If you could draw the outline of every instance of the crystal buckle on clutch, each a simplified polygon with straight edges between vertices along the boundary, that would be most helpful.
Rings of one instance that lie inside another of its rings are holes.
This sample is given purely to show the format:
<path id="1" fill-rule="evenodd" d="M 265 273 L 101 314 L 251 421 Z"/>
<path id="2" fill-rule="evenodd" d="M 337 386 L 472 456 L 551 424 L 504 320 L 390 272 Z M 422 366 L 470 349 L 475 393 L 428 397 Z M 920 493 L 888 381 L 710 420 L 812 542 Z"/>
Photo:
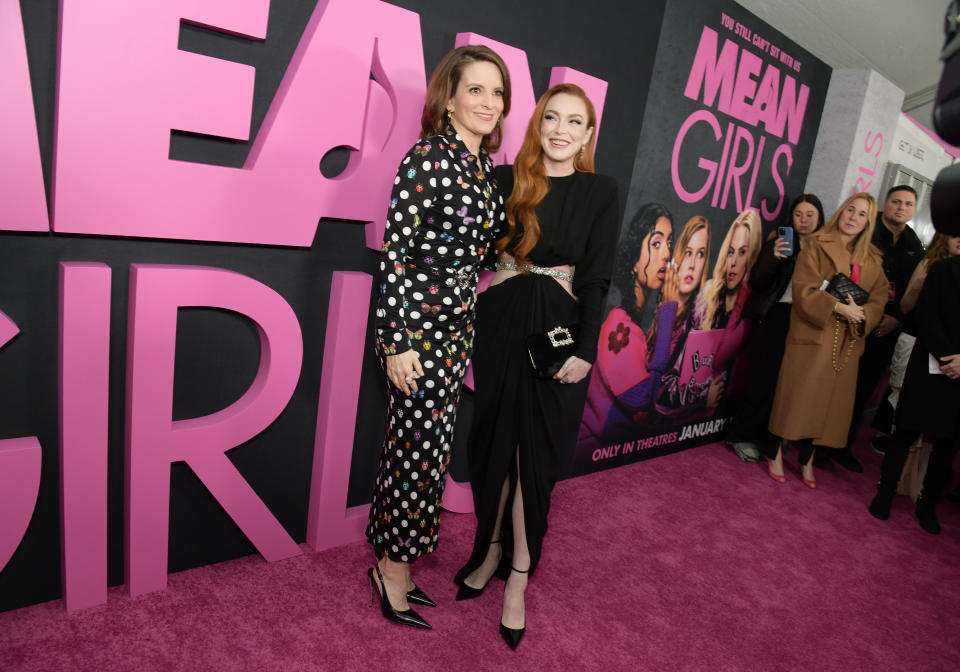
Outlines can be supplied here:
<path id="1" fill-rule="evenodd" d="M 552 346 L 556 348 L 559 347 L 573 344 L 574 340 L 569 330 L 566 327 L 558 326 L 546 333 Z M 561 341 L 557 337 L 561 335 L 565 336 Z"/>

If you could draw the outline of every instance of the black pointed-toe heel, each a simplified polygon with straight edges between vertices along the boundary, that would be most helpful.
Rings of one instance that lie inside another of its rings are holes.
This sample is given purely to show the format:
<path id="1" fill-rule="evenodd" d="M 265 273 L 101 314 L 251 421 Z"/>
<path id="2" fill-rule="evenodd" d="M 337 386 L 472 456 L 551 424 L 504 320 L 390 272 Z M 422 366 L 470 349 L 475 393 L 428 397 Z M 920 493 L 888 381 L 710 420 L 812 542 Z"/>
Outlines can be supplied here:
<path id="1" fill-rule="evenodd" d="M 499 624 L 499 630 L 503 639 L 512 650 L 516 650 L 525 633 L 526 628 L 524 627 L 517 629 L 509 628 L 503 624 L 501 615 L 501 620 Z M 519 570 L 515 568 L 511 568 L 512 571 L 523 574 L 527 574 L 530 570 Z"/>
<path id="2" fill-rule="evenodd" d="M 477 598 L 483 593 L 489 581 L 483 587 L 477 588 L 470 586 L 465 583 L 466 575 L 460 579 L 455 578 L 454 581 L 458 588 L 456 597 L 456 601 L 462 601 Z M 490 545 L 498 544 L 501 543 L 501 538 L 490 542 Z"/>
<path id="3" fill-rule="evenodd" d="M 500 633 L 503 639 L 512 650 L 516 650 L 525 632 L 525 628 L 515 629 L 511 629 L 500 623 L 499 627 Z"/>
<path id="4" fill-rule="evenodd" d="M 421 590 L 415 585 L 411 590 L 407 592 L 407 601 L 424 606 L 436 608 L 436 603 L 432 600 Z"/>
<path id="5" fill-rule="evenodd" d="M 379 567 L 376 566 L 367 570 L 371 583 L 372 592 L 371 601 L 374 593 L 379 594 L 382 615 L 388 620 L 399 624 L 426 629 L 432 629 L 432 626 L 412 609 L 401 611 L 394 609 L 390 603 Z M 378 580 L 380 584 L 380 590 L 378 591 L 376 584 Z M 374 571 L 376 571 L 377 579 L 374 579 Z"/>

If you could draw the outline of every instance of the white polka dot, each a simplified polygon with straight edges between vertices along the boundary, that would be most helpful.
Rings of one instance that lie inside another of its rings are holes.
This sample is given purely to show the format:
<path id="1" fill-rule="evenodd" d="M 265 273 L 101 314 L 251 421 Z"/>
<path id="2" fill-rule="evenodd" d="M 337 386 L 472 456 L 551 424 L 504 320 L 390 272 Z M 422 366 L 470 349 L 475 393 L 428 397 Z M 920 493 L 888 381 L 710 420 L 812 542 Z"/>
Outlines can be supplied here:
<path id="1" fill-rule="evenodd" d="M 399 198 L 405 200 L 405 199 L 409 198 L 409 192 L 405 190 L 401 190 L 399 193 Z"/>

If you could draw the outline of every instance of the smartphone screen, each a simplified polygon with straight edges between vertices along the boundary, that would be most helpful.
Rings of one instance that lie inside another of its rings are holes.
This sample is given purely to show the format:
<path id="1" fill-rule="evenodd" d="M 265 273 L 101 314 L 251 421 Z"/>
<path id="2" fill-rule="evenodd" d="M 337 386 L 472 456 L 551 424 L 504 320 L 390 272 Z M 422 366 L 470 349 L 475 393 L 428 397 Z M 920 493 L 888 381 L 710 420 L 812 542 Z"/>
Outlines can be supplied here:
<path id="1" fill-rule="evenodd" d="M 786 241 L 790 248 L 783 253 L 787 256 L 792 256 L 794 253 L 794 231 L 792 227 L 778 227 L 778 237 Z"/>

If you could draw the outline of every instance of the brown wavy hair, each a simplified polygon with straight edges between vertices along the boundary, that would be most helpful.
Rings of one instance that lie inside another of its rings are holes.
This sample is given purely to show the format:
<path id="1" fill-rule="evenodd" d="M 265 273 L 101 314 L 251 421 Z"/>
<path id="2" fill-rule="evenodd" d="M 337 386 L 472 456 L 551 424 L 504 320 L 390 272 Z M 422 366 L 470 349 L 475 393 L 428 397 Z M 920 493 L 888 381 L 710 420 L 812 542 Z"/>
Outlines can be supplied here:
<path id="1" fill-rule="evenodd" d="M 595 108 L 583 89 L 574 84 L 562 83 L 549 88 L 539 99 L 527 127 L 524 139 L 513 165 L 514 186 L 511 194 L 504 207 L 509 226 L 508 233 L 495 244 L 498 253 L 510 246 L 510 253 L 519 265 L 527 264 L 527 256 L 539 240 L 540 228 L 535 209 L 549 191 L 550 184 L 544 168 L 540 128 L 547 103 L 555 94 L 568 94 L 578 97 L 584 102 L 587 112 L 587 129 L 594 129 L 583 149 L 574 159 L 574 169 L 579 172 L 594 173 L 594 162 L 596 115 Z M 517 222 L 522 222 L 522 233 L 517 236 Z"/>
<path id="2" fill-rule="evenodd" d="M 942 233 L 936 233 L 933 238 L 930 245 L 927 250 L 925 256 L 925 260 L 928 271 L 930 266 L 935 263 L 943 260 L 951 256 L 948 247 L 949 238 L 952 237 Z"/>
<path id="3" fill-rule="evenodd" d="M 500 146 L 503 136 L 503 122 L 510 110 L 511 102 L 511 86 L 509 72 L 502 58 L 491 49 L 483 45 L 469 45 L 456 48 L 448 53 L 441 61 L 432 74 L 428 86 L 421 121 L 421 138 L 444 133 L 447 125 L 446 112 L 446 105 L 455 94 L 464 69 L 468 64 L 479 61 L 489 62 L 498 68 L 503 82 L 503 110 L 493 131 L 482 138 L 481 147 L 490 152 L 495 152 Z"/>

